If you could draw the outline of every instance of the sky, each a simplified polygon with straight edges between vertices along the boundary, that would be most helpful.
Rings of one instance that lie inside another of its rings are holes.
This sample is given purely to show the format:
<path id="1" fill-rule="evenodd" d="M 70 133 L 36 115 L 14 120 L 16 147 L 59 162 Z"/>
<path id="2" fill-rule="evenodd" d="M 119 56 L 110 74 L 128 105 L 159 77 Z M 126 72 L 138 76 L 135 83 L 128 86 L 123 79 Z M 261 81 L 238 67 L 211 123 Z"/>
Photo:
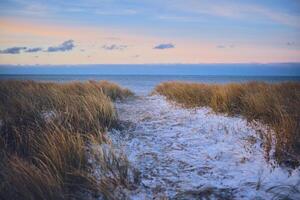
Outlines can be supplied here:
<path id="1" fill-rule="evenodd" d="M 206 63 L 289 63 L 300 62 L 300 0 L 294 0 L 192 0 L 72 0 L 0 0 L 0 64 L 23 65 L 110 64 L 173 64 L 183 63 L 187 64 Z"/>

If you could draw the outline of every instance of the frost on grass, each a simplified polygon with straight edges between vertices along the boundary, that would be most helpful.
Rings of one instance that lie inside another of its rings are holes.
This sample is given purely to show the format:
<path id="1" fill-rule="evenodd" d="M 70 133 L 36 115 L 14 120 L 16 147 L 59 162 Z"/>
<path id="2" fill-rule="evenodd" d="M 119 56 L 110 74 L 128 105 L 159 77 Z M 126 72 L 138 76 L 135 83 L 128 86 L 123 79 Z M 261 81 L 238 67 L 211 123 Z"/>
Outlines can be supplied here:
<path id="1" fill-rule="evenodd" d="M 290 170 L 279 167 L 271 157 L 265 155 L 265 146 L 259 133 L 268 130 L 260 125 L 254 127 L 241 118 L 214 114 L 209 108 L 185 109 L 172 105 L 160 96 L 148 96 L 129 101 L 118 103 L 117 106 L 119 117 L 125 124 L 122 130 L 115 130 L 110 132 L 114 144 L 126 153 L 130 162 L 141 172 L 141 182 L 139 188 L 130 193 L 132 199 L 158 198 L 165 197 L 177 199 L 197 199 L 201 198 L 216 199 L 249 199 L 258 198 L 269 199 L 283 195 L 288 195 L 292 199 L 299 199 L 300 169 Z"/>

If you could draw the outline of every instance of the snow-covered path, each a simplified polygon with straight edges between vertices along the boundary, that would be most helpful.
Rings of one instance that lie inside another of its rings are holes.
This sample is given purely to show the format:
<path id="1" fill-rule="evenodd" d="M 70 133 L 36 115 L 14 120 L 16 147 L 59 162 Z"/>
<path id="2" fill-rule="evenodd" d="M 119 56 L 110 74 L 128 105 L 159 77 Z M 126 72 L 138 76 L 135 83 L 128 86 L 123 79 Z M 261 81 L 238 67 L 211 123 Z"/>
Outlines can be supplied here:
<path id="1" fill-rule="evenodd" d="M 259 138 L 254 129 L 244 120 L 240 118 L 214 114 L 207 108 L 200 108 L 191 110 L 180 108 L 169 103 L 162 96 L 142 96 L 135 99 L 122 102 L 116 104 L 119 116 L 124 123 L 125 128 L 120 131 L 115 130 L 110 132 L 115 144 L 126 152 L 130 161 L 141 173 L 141 183 L 139 189 L 132 192 L 131 199 L 148 199 L 159 198 L 164 196 L 173 199 L 199 199 L 204 196 L 210 199 L 270 199 L 274 194 L 265 190 L 276 185 L 296 185 L 300 178 L 299 169 L 289 172 L 284 169 L 272 166 L 265 161 L 263 148 Z"/>

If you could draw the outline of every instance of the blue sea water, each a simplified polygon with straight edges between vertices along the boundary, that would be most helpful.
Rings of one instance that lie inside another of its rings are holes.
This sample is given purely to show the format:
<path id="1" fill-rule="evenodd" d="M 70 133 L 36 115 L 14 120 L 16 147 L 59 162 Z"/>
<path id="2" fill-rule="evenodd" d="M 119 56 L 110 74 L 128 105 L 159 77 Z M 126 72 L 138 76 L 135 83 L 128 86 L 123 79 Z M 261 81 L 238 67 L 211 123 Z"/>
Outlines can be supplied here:
<path id="1" fill-rule="evenodd" d="M 237 82 L 262 81 L 270 83 L 274 83 L 290 81 L 295 81 L 300 82 L 300 76 L 238 76 L 206 75 L 0 75 L 0 80 L 30 80 L 48 82 L 64 82 L 77 81 L 100 80 L 106 80 L 115 82 L 134 91 L 137 94 L 141 95 L 145 95 L 151 92 L 155 86 L 162 82 L 169 81 L 179 81 L 190 82 L 207 83 L 211 84 L 215 83 L 222 84 L 226 83 Z"/>

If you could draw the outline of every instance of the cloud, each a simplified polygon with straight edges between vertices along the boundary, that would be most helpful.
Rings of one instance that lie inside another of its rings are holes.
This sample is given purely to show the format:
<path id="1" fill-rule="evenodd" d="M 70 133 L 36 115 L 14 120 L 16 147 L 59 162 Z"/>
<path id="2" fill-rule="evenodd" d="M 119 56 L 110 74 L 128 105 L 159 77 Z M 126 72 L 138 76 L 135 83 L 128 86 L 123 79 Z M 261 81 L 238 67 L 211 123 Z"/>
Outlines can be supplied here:
<path id="1" fill-rule="evenodd" d="M 66 41 L 61 44 L 57 46 L 54 46 L 48 47 L 47 52 L 57 52 L 62 51 L 62 52 L 66 51 L 70 51 L 71 50 L 75 47 L 74 42 L 73 40 L 68 40 Z"/>
<path id="2" fill-rule="evenodd" d="M 294 27 L 300 27 L 299 23 L 300 15 L 291 12 L 287 12 L 286 10 L 273 7 L 267 7 L 262 3 L 258 4 L 250 3 L 239 3 L 237 2 L 231 3 L 225 0 L 221 0 L 218 4 L 212 3 L 209 1 L 188 0 L 186 1 L 176 1 L 172 4 L 171 8 L 176 10 L 195 14 L 195 18 L 202 19 L 206 15 L 229 18 L 232 19 L 246 20 L 270 22 L 284 25 Z M 185 15 L 176 17 L 179 18 L 184 17 Z"/>
<path id="3" fill-rule="evenodd" d="M 11 47 L 6 49 L 0 50 L 0 54 L 19 54 L 24 52 L 27 53 L 35 53 L 43 51 L 43 49 L 39 47 Z M 68 40 L 57 46 L 51 46 L 47 48 L 48 49 L 44 51 L 47 52 L 69 51 L 73 49 L 75 47 L 74 42 L 73 40 Z"/>
<path id="4" fill-rule="evenodd" d="M 123 50 L 127 48 L 129 46 L 125 45 L 119 45 L 113 44 L 111 45 L 103 45 L 102 48 L 106 50 Z"/>
<path id="5" fill-rule="evenodd" d="M 227 48 L 223 45 L 218 45 L 215 47 L 220 48 Z"/>
<path id="6" fill-rule="evenodd" d="M 123 9 L 117 10 L 103 11 L 103 9 L 98 9 L 100 10 L 96 10 L 95 13 L 96 14 L 101 15 L 116 16 L 132 15 L 134 15 L 138 13 L 138 11 L 133 9 Z"/>
<path id="7" fill-rule="evenodd" d="M 154 47 L 154 49 L 160 49 L 161 50 L 165 49 L 176 48 L 174 47 L 176 46 L 171 43 L 167 43 L 165 44 L 160 44 Z"/>
<path id="8" fill-rule="evenodd" d="M 295 44 L 295 42 L 287 42 L 286 45 L 289 46 L 294 46 Z"/>
<path id="9" fill-rule="evenodd" d="M 202 22 L 206 20 L 203 20 L 203 18 L 189 16 L 173 15 L 160 15 L 155 18 L 157 19 L 167 21 L 185 22 Z"/>
<path id="10" fill-rule="evenodd" d="M 108 40 L 112 40 L 117 41 L 122 39 L 118 37 L 105 37 L 102 39 Z"/>
<path id="11" fill-rule="evenodd" d="M 221 48 L 219 49 L 228 48 L 232 48 L 236 47 L 232 44 L 228 45 L 217 45 L 216 48 Z"/>
<path id="12" fill-rule="evenodd" d="M 33 53 L 38 52 L 43 50 L 43 49 L 38 47 L 36 48 L 29 48 L 24 51 L 28 53 Z"/>
<path id="13" fill-rule="evenodd" d="M 24 50 L 27 48 L 25 47 L 10 47 L 12 48 L 3 49 L 5 50 L 0 50 L 0 54 L 20 54 L 22 50 Z"/>

